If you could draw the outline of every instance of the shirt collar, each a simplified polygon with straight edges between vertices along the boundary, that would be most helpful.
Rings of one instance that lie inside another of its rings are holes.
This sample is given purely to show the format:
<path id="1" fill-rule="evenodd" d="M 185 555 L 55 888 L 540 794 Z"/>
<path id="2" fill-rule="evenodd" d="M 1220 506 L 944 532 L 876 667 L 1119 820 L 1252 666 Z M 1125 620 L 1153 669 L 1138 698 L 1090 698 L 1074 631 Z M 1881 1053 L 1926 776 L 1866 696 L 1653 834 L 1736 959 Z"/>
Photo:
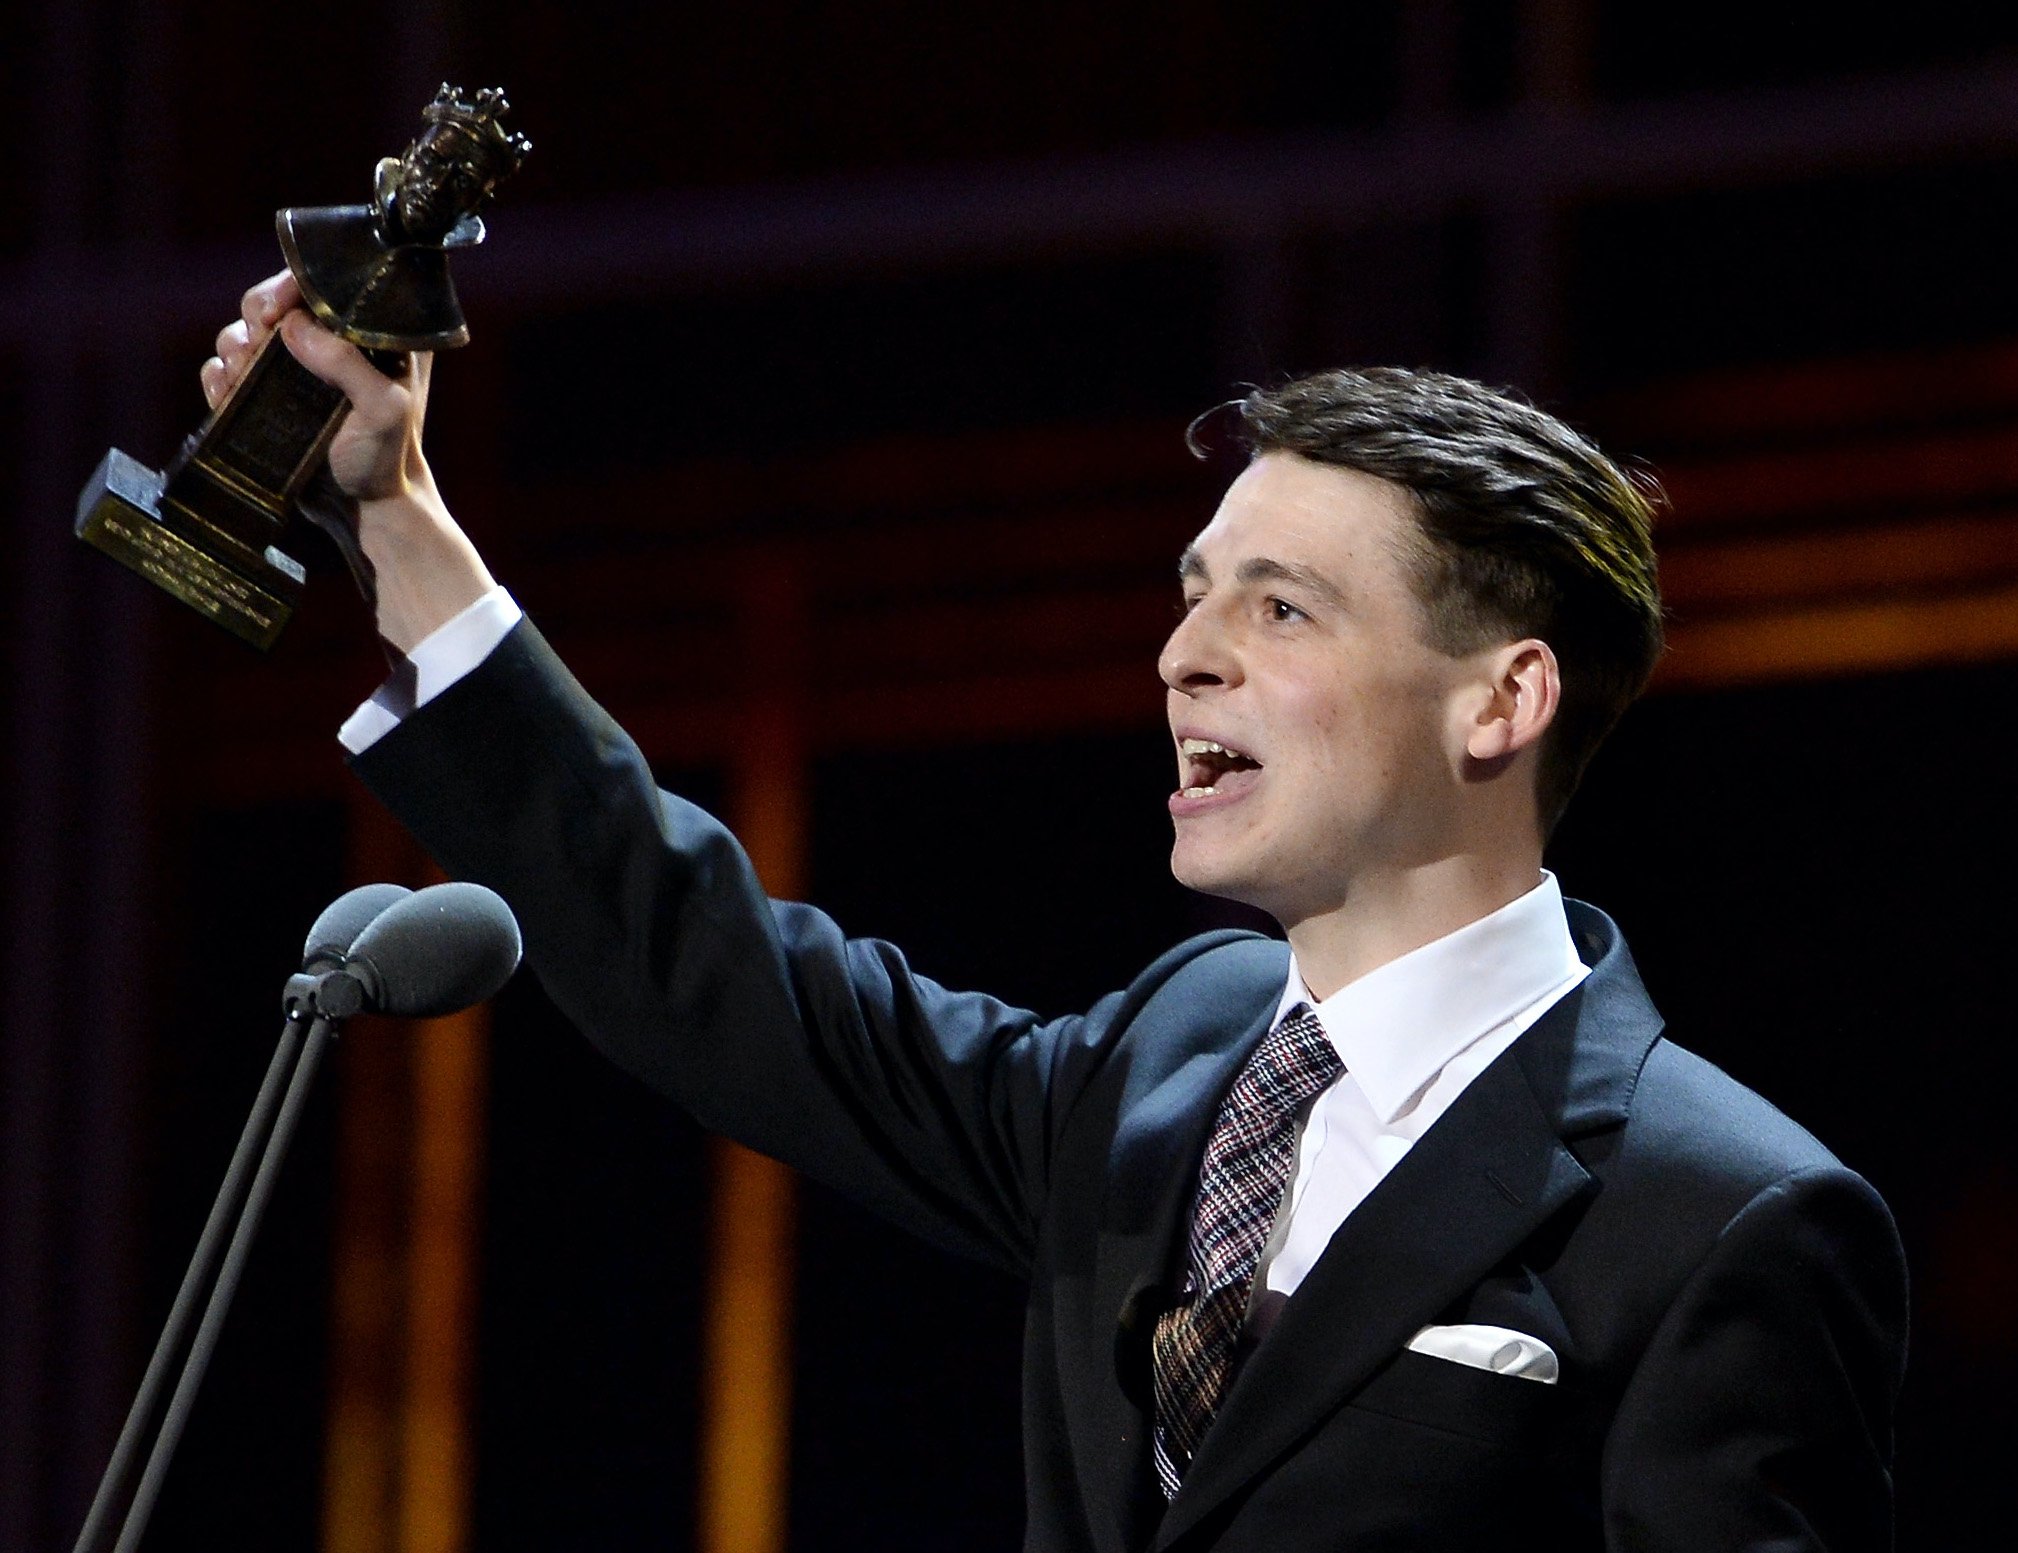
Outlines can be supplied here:
<path id="1" fill-rule="evenodd" d="M 1462 1050 L 1587 972 L 1575 953 L 1557 880 L 1545 870 L 1535 888 L 1491 913 L 1371 971 L 1319 1003 L 1312 998 L 1293 954 L 1277 1020 L 1297 1003 L 1312 1003 L 1326 1034 L 1383 1125 L 1391 1124 L 1411 1100 Z"/>

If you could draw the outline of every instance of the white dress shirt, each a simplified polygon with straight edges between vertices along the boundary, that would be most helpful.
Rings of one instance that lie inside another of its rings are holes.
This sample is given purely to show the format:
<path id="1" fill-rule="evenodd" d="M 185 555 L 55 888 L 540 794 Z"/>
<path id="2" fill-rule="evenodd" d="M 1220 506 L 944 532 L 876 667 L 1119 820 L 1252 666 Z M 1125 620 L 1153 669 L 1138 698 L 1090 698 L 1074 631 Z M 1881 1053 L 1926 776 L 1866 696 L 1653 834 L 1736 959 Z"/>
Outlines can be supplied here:
<path id="1" fill-rule="evenodd" d="M 1313 1099 L 1300 1122 L 1293 1175 L 1261 1258 L 1255 1290 L 1286 1296 L 1297 1288 L 1341 1224 L 1484 1069 L 1590 972 L 1577 956 L 1556 879 L 1545 870 L 1535 888 L 1498 910 L 1368 973 L 1320 1002 L 1312 997 L 1293 956 L 1277 1019 L 1298 1003 L 1310 1003 L 1345 1067 L 1343 1075 Z"/>
<path id="2" fill-rule="evenodd" d="M 337 732 L 339 741 L 351 754 L 360 754 L 397 725 L 408 712 L 427 702 L 480 665 L 522 616 L 520 608 L 503 587 L 495 587 L 421 641 L 406 657 L 407 674 L 395 676 L 354 711 Z"/>

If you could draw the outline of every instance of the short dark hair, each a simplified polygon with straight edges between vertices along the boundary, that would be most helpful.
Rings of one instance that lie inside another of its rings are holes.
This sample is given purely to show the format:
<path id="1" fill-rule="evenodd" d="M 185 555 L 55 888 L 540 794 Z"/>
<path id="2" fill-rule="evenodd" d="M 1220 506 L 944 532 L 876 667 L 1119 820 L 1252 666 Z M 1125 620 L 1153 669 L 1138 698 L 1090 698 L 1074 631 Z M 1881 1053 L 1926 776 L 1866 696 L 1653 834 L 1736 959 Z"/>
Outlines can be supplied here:
<path id="1" fill-rule="evenodd" d="M 1517 394 L 1438 371 L 1370 368 L 1324 371 L 1237 400 L 1243 443 L 1251 454 L 1282 451 L 1389 480 L 1411 495 L 1423 542 L 1407 555 L 1433 647 L 1455 656 L 1528 635 L 1547 641 L 1561 663 L 1562 697 L 1538 764 L 1537 802 L 1544 835 L 1555 827 L 1592 754 L 1650 677 L 1665 640 L 1650 527 L 1661 495 L 1651 475 L 1623 470 L 1583 436 Z"/>

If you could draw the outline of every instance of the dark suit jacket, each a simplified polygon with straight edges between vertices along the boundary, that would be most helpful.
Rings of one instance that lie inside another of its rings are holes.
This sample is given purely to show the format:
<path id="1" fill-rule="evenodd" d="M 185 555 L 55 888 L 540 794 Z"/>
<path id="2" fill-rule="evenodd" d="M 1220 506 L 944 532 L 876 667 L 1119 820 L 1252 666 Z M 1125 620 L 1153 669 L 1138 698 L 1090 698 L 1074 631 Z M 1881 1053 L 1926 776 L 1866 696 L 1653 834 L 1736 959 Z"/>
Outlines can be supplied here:
<path id="1" fill-rule="evenodd" d="M 1666 1039 L 1615 926 L 1600 912 L 1572 904 L 1571 927 L 1593 974 L 1478 1078 L 1346 1223 L 1236 1380 L 1175 1502 L 1165 1511 L 1149 1471 L 1148 1331 L 1176 1282 L 1199 1157 L 1217 1101 L 1268 1023 L 1285 977 L 1284 946 L 1243 934 L 1214 934 L 1182 944 L 1084 1015 L 1052 1020 L 915 976 L 890 944 L 848 939 L 817 910 L 765 900 L 739 847 L 714 819 L 657 789 L 641 757 L 524 625 L 489 660 L 358 760 L 357 770 L 454 873 L 492 884 L 521 914 L 529 960 L 561 1008 L 613 1059 L 713 1127 L 822 1179 L 924 1234 L 1028 1277 L 1024 1396 L 1029 1546 L 1036 1549 L 1634 1549 L 1870 1549 L 1890 1545 L 1890 1424 L 1904 1347 L 1904 1265 L 1889 1214 L 1870 1187 L 1759 1097 Z M 1559 1384 L 1508 1378 L 1407 1350 L 1421 1326 L 1483 1322 L 1540 1336 L 1561 1358 Z"/>

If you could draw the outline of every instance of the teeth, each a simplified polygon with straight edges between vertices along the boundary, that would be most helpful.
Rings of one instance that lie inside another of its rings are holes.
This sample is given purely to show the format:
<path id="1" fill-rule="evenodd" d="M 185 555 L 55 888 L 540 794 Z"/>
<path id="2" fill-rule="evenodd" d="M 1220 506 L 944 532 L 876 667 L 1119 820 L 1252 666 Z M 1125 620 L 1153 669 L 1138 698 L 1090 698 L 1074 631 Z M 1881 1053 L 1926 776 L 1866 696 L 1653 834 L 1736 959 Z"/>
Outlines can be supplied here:
<path id="1" fill-rule="evenodd" d="M 1180 741 L 1181 752 L 1187 756 L 1197 756 L 1207 754 L 1214 754 L 1243 759 L 1247 758 L 1242 752 L 1222 745 L 1215 741 L 1192 738 L 1187 738 Z"/>
<path id="2" fill-rule="evenodd" d="M 1218 791 L 1215 786 L 1194 786 L 1181 789 L 1181 796 L 1194 799 L 1216 796 Z"/>

